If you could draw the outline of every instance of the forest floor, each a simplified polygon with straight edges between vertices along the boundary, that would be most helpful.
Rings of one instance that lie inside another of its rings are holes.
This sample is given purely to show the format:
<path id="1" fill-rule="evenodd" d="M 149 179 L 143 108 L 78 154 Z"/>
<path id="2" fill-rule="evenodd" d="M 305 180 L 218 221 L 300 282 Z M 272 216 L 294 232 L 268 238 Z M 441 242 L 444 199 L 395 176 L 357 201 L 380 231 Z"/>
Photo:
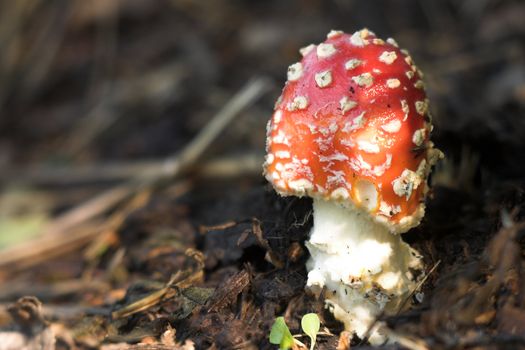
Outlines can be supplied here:
<path id="1" fill-rule="evenodd" d="M 432 140 L 447 155 L 432 175 L 432 192 L 422 224 L 402 237 L 424 255 L 428 276 L 422 288 L 423 298 L 406 311 L 380 319 L 401 342 L 381 349 L 525 349 L 525 84 L 525 4 L 521 1 L 463 1 L 419 0 L 371 2 L 357 1 L 209 1 L 187 0 L 155 1 L 30 1 L 0 2 L 0 326 L 0 350 L 9 349 L 8 341 L 33 341 L 28 349 L 53 349 L 35 345 L 56 341 L 55 349 L 274 349 L 267 339 L 275 318 L 283 315 L 292 333 L 305 344 L 310 342 L 300 329 L 300 316 L 313 311 L 320 316 L 322 333 L 317 338 L 317 349 L 371 348 L 365 341 L 350 338 L 315 298 L 305 291 L 307 251 L 303 245 L 312 224 L 310 199 L 280 198 L 261 176 L 265 127 L 285 79 L 287 66 L 299 59 L 298 48 L 323 40 L 330 28 L 353 32 L 367 26 L 381 37 L 392 36 L 410 52 L 425 74 L 435 125 Z"/>

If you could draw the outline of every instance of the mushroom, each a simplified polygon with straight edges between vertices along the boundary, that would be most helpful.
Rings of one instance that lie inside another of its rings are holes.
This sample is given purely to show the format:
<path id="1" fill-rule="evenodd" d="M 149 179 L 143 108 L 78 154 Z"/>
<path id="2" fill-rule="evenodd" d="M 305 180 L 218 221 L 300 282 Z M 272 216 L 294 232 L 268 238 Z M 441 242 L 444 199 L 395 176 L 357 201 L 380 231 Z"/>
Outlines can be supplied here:
<path id="1" fill-rule="evenodd" d="M 369 30 L 364 29 L 351 35 L 331 30 L 325 42 L 302 49 L 303 59 L 288 68 L 288 79 L 267 129 L 267 153 L 263 167 L 265 176 L 281 196 L 308 196 L 313 198 L 314 225 L 306 245 L 309 251 L 307 288 L 318 294 L 325 288 L 325 302 L 336 318 L 359 337 L 363 337 L 378 315 L 397 312 L 407 297 L 415 290 L 424 269 L 421 255 L 402 240 L 400 234 L 419 224 L 425 212 L 425 198 L 428 192 L 427 179 L 432 166 L 442 155 L 429 139 L 432 128 L 422 76 L 405 50 L 400 50 L 393 39 L 382 40 Z M 376 325 L 369 339 L 376 343 L 385 339 Z"/>

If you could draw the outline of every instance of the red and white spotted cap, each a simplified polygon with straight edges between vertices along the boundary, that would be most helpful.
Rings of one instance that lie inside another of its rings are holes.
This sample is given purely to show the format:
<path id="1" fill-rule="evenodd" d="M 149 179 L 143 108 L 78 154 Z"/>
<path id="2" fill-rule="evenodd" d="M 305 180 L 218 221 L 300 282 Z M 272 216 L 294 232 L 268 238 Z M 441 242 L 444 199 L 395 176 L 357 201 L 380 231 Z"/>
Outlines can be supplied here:
<path id="1" fill-rule="evenodd" d="M 427 99 L 421 73 L 405 50 L 400 50 L 394 40 L 382 41 L 366 28 L 351 35 L 338 31 L 331 31 L 323 43 L 306 47 L 300 51 L 304 59 L 288 67 L 288 79 L 268 126 L 267 135 L 267 153 L 264 170 L 267 179 L 281 195 L 309 196 L 339 202 L 348 207 L 365 211 L 378 221 L 385 224 L 393 233 L 401 233 L 419 224 L 424 214 L 424 202 L 428 187 L 426 183 L 430 168 L 442 154 L 428 138 L 432 129 Z"/>

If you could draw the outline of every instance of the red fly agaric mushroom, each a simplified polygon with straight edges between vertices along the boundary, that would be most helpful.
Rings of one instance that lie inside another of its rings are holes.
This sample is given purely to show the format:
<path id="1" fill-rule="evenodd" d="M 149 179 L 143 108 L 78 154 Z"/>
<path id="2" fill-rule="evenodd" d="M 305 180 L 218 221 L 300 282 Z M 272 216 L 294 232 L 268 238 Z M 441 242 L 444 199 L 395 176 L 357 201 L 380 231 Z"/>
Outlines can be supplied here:
<path id="1" fill-rule="evenodd" d="M 302 49 L 303 60 L 288 67 L 288 80 L 267 129 L 267 154 L 264 166 L 265 176 L 280 195 L 309 196 L 313 198 L 314 223 L 307 246 L 311 256 L 307 264 L 308 272 L 307 287 L 316 292 L 326 287 L 326 304 L 347 329 L 362 337 L 377 316 L 382 312 L 391 313 L 397 311 L 403 301 L 417 286 L 417 274 L 422 275 L 423 265 L 419 254 L 400 239 L 400 234 L 419 224 L 424 214 L 427 180 L 431 167 L 442 154 L 429 139 L 432 128 L 422 76 L 406 51 L 400 50 L 394 40 L 383 41 L 365 28 L 351 35 L 331 30 L 325 42 Z M 384 340 L 376 328 L 369 339 L 376 342 Z"/>

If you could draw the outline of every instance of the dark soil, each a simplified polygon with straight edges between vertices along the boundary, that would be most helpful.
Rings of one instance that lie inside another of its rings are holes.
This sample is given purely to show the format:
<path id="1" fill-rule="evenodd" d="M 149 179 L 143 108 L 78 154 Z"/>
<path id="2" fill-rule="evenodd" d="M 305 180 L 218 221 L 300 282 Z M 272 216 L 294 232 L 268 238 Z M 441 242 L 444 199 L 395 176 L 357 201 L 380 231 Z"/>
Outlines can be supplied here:
<path id="1" fill-rule="evenodd" d="M 39 243 L 19 242 L 28 255 L 0 266 L 0 344 L 10 331 L 32 341 L 56 339 L 56 349 L 192 349 L 277 349 L 267 341 L 275 317 L 284 315 L 292 334 L 301 335 L 300 320 L 305 313 L 316 312 L 321 318 L 323 334 L 318 336 L 318 349 L 343 348 L 345 333 L 323 308 L 323 303 L 305 292 L 307 250 L 303 245 L 312 224 L 310 199 L 280 198 L 260 175 L 266 124 L 286 77 L 287 66 L 299 59 L 298 48 L 322 41 L 330 28 L 352 32 L 366 26 L 382 37 L 395 37 L 401 47 L 408 49 L 424 73 L 434 119 L 433 141 L 446 155 L 432 176 L 433 188 L 423 223 L 403 237 L 423 254 L 430 272 L 422 288 L 424 299 L 405 312 L 381 319 L 405 342 L 382 349 L 525 349 L 525 20 L 525 4 L 522 0 L 494 1 L 405 0 L 365 1 L 132 0 L 128 1 L 41 1 L 0 2 L 0 201 L 0 218 L 44 211 L 48 222 L 136 175 L 127 165 L 160 163 L 186 146 L 252 77 L 263 76 L 269 84 L 268 91 L 242 111 L 200 158 L 204 165 L 216 160 L 233 165 L 228 173 L 207 172 L 197 165 L 172 179 L 152 182 L 91 218 L 58 233 L 69 238 L 86 234 L 89 239 L 56 246 L 36 254 Z M 23 204 L 8 201 L 7 193 L 25 193 Z M 364 340 L 352 339 L 352 348 L 371 348 Z M 256 166 L 249 166 L 246 156 L 256 159 Z M 12 248 L 0 246 L 0 256 Z"/>

